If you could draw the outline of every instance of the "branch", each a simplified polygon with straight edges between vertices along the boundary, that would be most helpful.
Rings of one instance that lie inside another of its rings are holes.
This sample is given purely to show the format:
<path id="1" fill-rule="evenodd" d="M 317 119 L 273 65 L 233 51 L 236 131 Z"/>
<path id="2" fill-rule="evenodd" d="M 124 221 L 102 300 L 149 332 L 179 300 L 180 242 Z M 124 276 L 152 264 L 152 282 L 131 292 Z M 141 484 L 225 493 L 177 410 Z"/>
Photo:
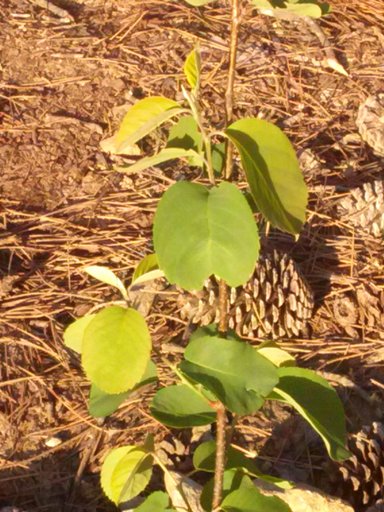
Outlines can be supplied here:
<path id="1" fill-rule="evenodd" d="M 236 66 L 236 60 L 238 40 L 238 33 L 240 20 L 239 17 L 239 0 L 232 0 L 231 19 L 230 51 L 230 56 L 228 73 L 227 86 L 225 95 L 226 127 L 232 122 L 233 114 L 233 95 Z M 228 179 L 231 177 L 233 164 L 233 145 L 231 141 L 227 141 L 226 152 L 225 174 L 225 178 Z"/>
<path id="2" fill-rule="evenodd" d="M 220 505 L 222 500 L 223 482 L 225 466 L 226 434 L 226 411 L 224 405 L 218 401 L 216 404 L 216 415 L 217 413 L 216 422 L 217 427 L 216 440 L 215 474 L 214 484 L 212 506 L 212 511 L 219 510 Z"/>

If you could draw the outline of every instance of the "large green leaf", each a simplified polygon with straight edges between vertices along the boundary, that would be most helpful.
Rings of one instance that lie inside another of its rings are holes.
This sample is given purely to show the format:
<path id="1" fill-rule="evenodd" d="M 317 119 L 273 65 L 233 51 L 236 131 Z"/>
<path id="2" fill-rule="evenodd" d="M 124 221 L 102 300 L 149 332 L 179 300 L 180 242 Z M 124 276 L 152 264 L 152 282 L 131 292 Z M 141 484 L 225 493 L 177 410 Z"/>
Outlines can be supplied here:
<path id="1" fill-rule="evenodd" d="M 127 501 L 138 495 L 147 485 L 150 479 L 152 472 L 152 464 L 153 460 L 151 455 L 147 448 L 138 446 L 124 446 L 112 450 L 106 458 L 102 466 L 101 473 L 101 485 L 103 490 L 107 497 L 117 505 L 122 502 Z"/>
<path id="2" fill-rule="evenodd" d="M 222 493 L 223 499 L 229 494 L 235 490 L 241 488 L 245 488 L 253 486 L 251 479 L 241 471 L 232 469 L 224 471 L 223 480 L 223 491 Z M 200 499 L 200 502 L 203 508 L 206 512 L 210 512 L 211 510 L 214 482 L 214 478 L 213 478 L 207 482 L 203 488 Z"/>
<path id="3" fill-rule="evenodd" d="M 68 326 L 64 332 L 63 336 L 65 345 L 76 352 L 80 354 L 82 350 L 83 339 L 85 330 L 91 321 L 97 314 L 90 314 L 76 320 Z"/>
<path id="4" fill-rule="evenodd" d="M 177 148 L 187 150 L 194 150 L 197 154 L 195 156 L 191 153 L 187 161 L 193 166 L 203 166 L 203 160 L 202 156 L 203 140 L 197 124 L 193 116 L 183 116 L 170 129 L 167 143 L 167 147 L 172 148 Z"/>
<path id="5" fill-rule="evenodd" d="M 228 512 L 292 512 L 291 508 L 282 500 L 275 496 L 265 496 L 254 486 L 252 487 L 242 487 L 227 494 L 221 504 L 221 510 Z"/>
<path id="6" fill-rule="evenodd" d="M 91 382 L 107 393 L 115 394 L 124 392 L 132 388 L 142 379 L 150 358 L 151 342 L 149 332 L 144 318 L 135 310 L 130 308 L 126 309 L 118 306 L 111 306 L 97 313 L 85 329 L 84 333 L 82 351 L 82 364 L 87 375 Z"/>
<path id="7" fill-rule="evenodd" d="M 240 451 L 228 446 L 226 450 L 226 460 L 225 469 L 240 469 L 251 476 L 258 478 L 273 484 L 281 488 L 286 489 L 292 488 L 293 485 L 289 482 L 260 472 L 254 460 L 247 457 Z M 196 469 L 208 472 L 215 472 L 216 441 L 207 441 L 198 446 L 193 455 L 193 463 Z"/>
<path id="8" fill-rule="evenodd" d="M 231 411 L 238 414 L 251 414 L 260 408 L 278 381 L 277 369 L 272 363 L 262 356 L 249 344 L 235 340 L 209 336 L 204 336 L 200 338 L 194 338 L 189 344 L 185 351 L 185 359 L 180 366 L 182 372 L 202 385 L 217 396 L 220 401 Z"/>
<path id="9" fill-rule="evenodd" d="M 189 386 L 184 384 L 179 385 L 175 385 L 160 389 L 155 395 L 151 404 L 151 414 L 160 422 L 168 426 L 178 428 L 184 428 L 196 426 L 206 425 L 214 422 L 216 418 L 216 413 L 210 406 L 208 400 L 206 400 Z"/>
<path id="10" fill-rule="evenodd" d="M 243 167 L 254 199 L 259 209 L 270 222 L 275 226 L 290 233 L 298 233 L 304 223 L 308 194 L 306 185 L 299 167 L 298 161 L 293 148 L 285 134 L 276 126 L 264 120 L 253 118 L 246 118 L 235 122 L 227 128 L 226 132 L 237 148 L 240 154 Z"/>
<path id="11" fill-rule="evenodd" d="M 345 418 L 342 404 L 335 390 L 329 385 L 327 381 L 311 370 L 294 367 L 280 367 L 278 371 L 280 379 L 278 384 L 269 398 L 279 400 L 287 403 L 291 405 L 306 419 L 322 438 L 325 444 L 331 458 L 338 460 L 342 460 L 350 456 L 349 452 L 345 449 L 346 439 Z"/>
<path id="12" fill-rule="evenodd" d="M 167 493 L 160 491 L 156 491 L 149 495 L 142 504 L 133 510 L 136 512 L 176 512 L 175 509 L 169 508 L 169 497 Z"/>
<path id="13" fill-rule="evenodd" d="M 189 161 L 194 161 L 193 165 L 202 166 L 203 162 L 203 158 L 197 153 L 191 149 L 185 149 L 173 147 L 168 147 L 163 149 L 158 153 L 149 157 L 145 157 L 139 160 L 133 164 L 126 167 L 120 167 L 119 170 L 123 172 L 131 174 L 147 169 L 168 161 L 181 158 L 185 158 Z"/>
<path id="14" fill-rule="evenodd" d="M 115 137 L 115 143 L 117 151 L 121 153 L 125 147 L 129 147 L 152 131 L 164 122 L 176 115 L 185 111 L 178 103 L 170 99 L 160 96 L 153 96 L 155 97 L 144 98 L 131 107 L 125 116 Z"/>
<path id="15" fill-rule="evenodd" d="M 259 251 L 259 241 L 257 229 L 252 213 L 247 202 L 239 190 L 232 184 L 223 181 L 219 186 L 209 189 L 199 184 L 184 182 L 179 182 L 169 188 L 159 202 L 154 221 L 154 244 L 159 264 L 171 284 L 175 283 L 188 290 L 201 289 L 204 282 L 210 275 L 214 274 L 226 280 L 229 285 L 235 287 L 245 283 L 253 271 Z"/>
<path id="16" fill-rule="evenodd" d="M 146 385 L 156 381 L 157 377 L 157 372 L 156 365 L 150 360 L 142 378 L 132 389 L 123 393 L 115 394 L 110 394 L 106 393 L 94 384 L 91 385 L 88 407 L 90 415 L 97 418 L 100 417 L 104 417 L 108 416 L 117 410 L 120 404 L 123 402 L 135 391 Z"/>

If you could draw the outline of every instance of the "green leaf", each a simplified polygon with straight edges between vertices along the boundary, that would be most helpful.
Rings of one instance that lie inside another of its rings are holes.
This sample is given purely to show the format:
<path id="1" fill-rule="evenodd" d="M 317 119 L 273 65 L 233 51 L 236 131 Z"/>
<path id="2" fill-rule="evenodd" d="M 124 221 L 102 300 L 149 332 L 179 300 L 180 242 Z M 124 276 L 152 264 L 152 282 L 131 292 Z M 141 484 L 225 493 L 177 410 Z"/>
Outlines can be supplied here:
<path id="1" fill-rule="evenodd" d="M 240 154 L 243 167 L 254 199 L 259 209 L 268 220 L 275 226 L 290 233 L 298 233 L 304 224 L 308 193 L 293 147 L 284 133 L 276 126 L 264 120 L 253 118 L 246 118 L 235 122 L 227 128 L 226 132 L 237 148 Z"/>
<path id="2" fill-rule="evenodd" d="M 327 381 L 311 370 L 294 367 L 281 368 L 277 369 L 280 379 L 278 384 L 269 398 L 279 400 L 289 404 L 295 408 L 310 424 L 322 438 L 331 458 L 335 460 L 342 460 L 350 456 L 349 452 L 345 449 L 346 441 L 346 433 L 344 412 L 342 404 L 335 390 L 329 385 Z"/>
<path id="3" fill-rule="evenodd" d="M 185 75 L 190 86 L 192 90 L 196 90 L 199 86 L 200 80 L 201 62 L 200 55 L 200 51 L 198 47 L 194 48 L 188 55 L 185 62 L 183 69 Z"/>
<path id="4" fill-rule="evenodd" d="M 245 488 L 253 488 L 254 484 L 250 478 L 242 472 L 238 470 L 225 470 L 223 477 L 223 494 L 222 492 L 223 499 L 229 494 L 235 490 Z M 203 488 L 201 495 L 200 502 L 202 506 L 205 511 L 210 512 L 211 510 L 212 498 L 213 494 L 214 478 L 212 478 Z"/>
<path id="5" fill-rule="evenodd" d="M 157 372 L 156 365 L 150 360 L 141 381 L 135 385 L 132 389 L 123 393 L 115 394 L 110 394 L 106 393 L 94 384 L 91 385 L 89 402 L 88 404 L 88 408 L 90 415 L 96 418 L 109 416 L 110 415 L 117 410 L 121 403 L 123 402 L 135 391 L 146 385 L 156 381 L 157 377 Z"/>
<path id="6" fill-rule="evenodd" d="M 136 310 L 130 308 L 126 309 L 118 306 L 111 306 L 97 313 L 85 329 L 82 350 L 82 364 L 88 378 L 101 389 L 107 393 L 114 394 L 125 392 L 133 387 L 142 379 L 150 358 L 151 343 L 150 336 L 145 320 Z"/>
<path id="7" fill-rule="evenodd" d="M 291 508 L 282 500 L 275 496 L 264 496 L 254 485 L 252 489 L 251 487 L 237 489 L 228 494 L 221 503 L 221 510 L 228 512 L 292 512 Z"/>
<path id="8" fill-rule="evenodd" d="M 176 159 L 181 158 L 186 158 L 195 162 L 193 165 L 202 166 L 203 160 L 201 156 L 192 149 L 187 150 L 179 148 L 173 147 L 165 148 L 155 155 L 149 157 L 145 157 L 139 160 L 133 164 L 126 167 L 120 167 L 119 170 L 125 173 L 132 174 L 154 166 L 158 165 L 167 161 Z"/>
<path id="9" fill-rule="evenodd" d="M 213 1 L 214 0 L 185 0 L 186 2 L 187 3 L 193 6 L 202 6 L 207 4 Z"/>
<path id="10" fill-rule="evenodd" d="M 64 340 L 64 344 L 69 348 L 80 354 L 82 350 L 82 346 L 85 329 L 96 315 L 97 314 L 90 314 L 76 320 L 67 327 L 64 332 L 63 336 Z"/>
<path id="11" fill-rule="evenodd" d="M 93 277 L 104 283 L 112 286 L 118 289 L 121 293 L 124 299 L 128 301 L 128 296 L 127 291 L 124 285 L 120 279 L 115 275 L 113 271 L 106 267 L 94 265 L 95 266 L 88 266 L 83 270 Z"/>
<path id="12" fill-rule="evenodd" d="M 180 182 L 171 186 L 161 198 L 155 215 L 154 226 L 154 245 L 160 267 L 171 284 L 175 283 L 187 290 L 201 289 L 205 280 L 213 274 L 223 278 L 231 286 L 235 287 L 245 283 L 253 271 L 259 251 L 259 241 L 257 229 L 252 213 L 242 194 L 233 184 L 222 182 L 219 186 L 209 189 L 200 184 L 184 182 Z"/>
<path id="13" fill-rule="evenodd" d="M 269 341 L 265 342 L 257 347 L 256 350 L 262 355 L 270 361 L 277 367 L 286 366 L 295 366 L 296 362 L 294 358 L 287 352 L 283 350 L 278 347 L 277 343 L 267 340 Z"/>
<path id="14" fill-rule="evenodd" d="M 170 99 L 160 96 L 155 96 L 140 100 L 136 104 L 131 107 L 125 116 L 117 133 L 115 138 L 116 142 L 115 144 L 118 152 L 123 152 L 125 147 L 129 147 L 152 131 L 163 123 L 176 115 L 186 111 L 176 102 Z"/>
<path id="15" fill-rule="evenodd" d="M 178 148 L 186 150 L 192 150 L 199 154 L 197 155 L 188 157 L 188 161 L 191 166 L 203 166 L 203 160 L 202 156 L 203 140 L 197 124 L 193 116 L 184 116 L 179 119 L 176 124 L 173 125 L 170 130 L 167 143 L 167 147 L 172 148 Z"/>
<path id="16" fill-rule="evenodd" d="M 180 369 L 187 375 L 216 395 L 221 402 L 232 412 L 242 415 L 251 414 L 259 409 L 278 381 L 277 370 L 274 365 L 262 356 L 250 345 L 244 341 L 240 342 L 235 340 L 208 336 L 192 339 L 185 351 L 185 360 L 180 365 Z"/>
<path id="17" fill-rule="evenodd" d="M 103 463 L 101 471 L 101 485 L 103 490 L 107 497 L 117 505 L 122 502 L 127 501 L 138 495 L 147 485 L 150 479 L 152 472 L 152 457 L 145 447 L 133 446 L 124 446 L 111 450 Z"/>
<path id="18" fill-rule="evenodd" d="M 148 255 L 143 258 L 137 266 L 134 272 L 131 283 L 130 288 L 148 281 L 164 276 L 163 272 L 159 270 L 157 258 L 156 254 L 153 253 Z"/>
<path id="19" fill-rule="evenodd" d="M 169 508 L 169 497 L 167 493 L 160 491 L 156 491 L 149 495 L 145 500 L 140 506 L 134 509 L 135 512 L 176 512 L 175 509 Z"/>
<path id="20" fill-rule="evenodd" d="M 290 482 L 261 473 L 258 468 L 254 460 L 245 456 L 244 454 L 228 445 L 226 452 L 226 460 L 225 469 L 240 469 L 251 476 L 258 478 L 273 484 L 281 488 L 286 489 L 292 488 L 293 486 Z M 208 441 L 199 445 L 195 451 L 193 457 L 193 462 L 195 469 L 214 473 L 215 468 L 216 441 Z"/>
<path id="21" fill-rule="evenodd" d="M 210 407 L 209 402 L 200 395 L 189 386 L 184 384 L 179 385 L 175 385 L 160 389 L 156 394 L 153 399 L 150 407 L 152 415 L 159 421 L 165 425 L 177 428 L 186 428 L 196 426 L 206 425 L 214 422 L 216 418 L 215 411 Z"/>
<path id="22" fill-rule="evenodd" d="M 225 143 L 215 143 L 217 144 L 212 144 L 212 163 L 213 169 L 216 175 L 221 175 L 224 166 L 225 160 Z"/>
<path id="23" fill-rule="evenodd" d="M 260 9 L 270 9 L 272 14 L 277 17 L 284 17 L 285 14 L 291 14 L 294 16 L 306 16 L 314 18 L 320 18 L 321 16 L 329 13 L 331 9 L 328 3 L 318 2 L 315 0 L 287 0 L 283 2 L 280 0 L 251 0 L 256 7 Z"/>

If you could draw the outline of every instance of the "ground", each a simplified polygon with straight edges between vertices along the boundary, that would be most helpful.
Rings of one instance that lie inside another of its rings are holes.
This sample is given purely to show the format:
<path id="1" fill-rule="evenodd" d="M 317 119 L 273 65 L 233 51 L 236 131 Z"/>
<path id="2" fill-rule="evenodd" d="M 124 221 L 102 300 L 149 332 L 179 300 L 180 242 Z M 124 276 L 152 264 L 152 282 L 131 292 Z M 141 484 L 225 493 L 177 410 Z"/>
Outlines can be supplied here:
<path id="1" fill-rule="evenodd" d="M 168 432 L 148 416 L 142 397 L 130 402 L 102 424 L 88 416 L 86 402 L 89 387 L 76 356 L 63 347 L 62 333 L 67 324 L 93 307 L 116 298 L 112 290 L 85 276 L 82 267 L 93 264 L 110 266 L 128 283 L 137 262 L 151 250 L 151 225 L 158 198 L 168 186 L 187 172 L 182 165 L 157 168 L 129 176 L 117 170 L 123 160 L 102 150 L 100 142 L 113 134 L 124 113 L 137 99 L 158 94 L 179 99 L 184 58 L 198 40 L 203 56 L 202 103 L 209 121 L 220 130 L 224 123 L 223 96 L 227 65 L 228 10 L 218 1 L 205 8 L 192 8 L 182 1 L 132 0 L 57 0 L 48 8 L 36 0 L 10 0 L 0 5 L 1 50 L 0 115 L 0 301 L 1 398 L 0 411 L 0 497 L 3 505 L 16 505 L 26 511 L 114 510 L 100 491 L 98 480 L 101 460 L 111 446 L 142 440 L 150 430 L 161 440 Z M 371 397 L 382 397 L 384 379 L 379 369 L 384 359 L 382 345 L 383 323 L 363 321 L 372 314 L 384 315 L 382 241 L 358 230 L 338 214 L 337 201 L 354 187 L 383 178 L 383 162 L 360 137 L 355 122 L 360 104 L 383 87 L 384 7 L 381 0 L 332 0 L 333 13 L 318 22 L 346 75 L 327 67 L 325 49 L 304 21 L 277 21 L 246 7 L 242 19 L 235 90 L 235 116 L 259 116 L 277 123 L 287 133 L 299 155 L 310 196 L 307 222 L 297 242 L 291 237 L 272 231 L 268 243 L 276 243 L 295 258 L 315 292 L 316 310 L 308 338 L 284 341 L 283 346 L 297 354 L 305 366 L 324 371 L 339 375 L 345 375 Z M 149 316 L 158 362 L 174 356 L 161 350 L 161 344 L 177 335 L 183 328 L 174 304 L 162 298 Z M 240 427 L 249 448 L 259 447 L 277 426 L 279 416 L 268 414 Z M 356 302 L 356 291 L 369 282 L 376 301 Z M 364 310 L 351 324 L 339 301 Z M 382 418 L 383 408 L 360 412 L 360 422 Z M 298 475 L 307 481 L 311 459 L 307 453 Z M 280 445 L 265 458 L 273 471 Z M 151 151 L 161 144 L 161 136 L 148 142 Z M 282 431 L 286 446 L 290 444 L 290 427 Z M 348 420 L 352 431 L 357 414 L 356 407 Z M 287 451 L 291 463 L 299 454 Z"/>

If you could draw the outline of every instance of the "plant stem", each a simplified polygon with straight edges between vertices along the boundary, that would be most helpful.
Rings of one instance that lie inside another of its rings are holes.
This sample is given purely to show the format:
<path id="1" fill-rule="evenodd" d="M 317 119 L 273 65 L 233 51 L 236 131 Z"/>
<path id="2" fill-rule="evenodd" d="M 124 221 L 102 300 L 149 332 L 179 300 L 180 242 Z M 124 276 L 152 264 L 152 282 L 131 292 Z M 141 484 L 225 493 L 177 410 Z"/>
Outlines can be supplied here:
<path id="1" fill-rule="evenodd" d="M 240 0 L 231 0 L 231 24 L 230 47 L 230 56 L 228 73 L 227 86 L 225 95 L 226 127 L 232 122 L 233 116 L 233 95 L 236 65 L 236 60 L 238 41 L 238 35 L 240 19 L 239 16 L 239 4 Z M 228 140 L 226 150 L 225 177 L 227 179 L 231 178 L 233 163 L 233 146 L 232 142 Z"/>
<path id="2" fill-rule="evenodd" d="M 219 284 L 219 314 L 220 312 L 218 329 L 221 335 L 225 337 L 227 332 L 228 326 L 228 314 L 227 310 L 228 298 L 228 288 L 226 282 L 222 279 L 220 279 Z"/>
<path id="3" fill-rule="evenodd" d="M 216 422 L 217 427 L 216 442 L 215 473 L 212 506 L 212 511 L 219 510 L 222 499 L 223 483 L 225 465 L 226 439 L 226 411 L 224 405 L 218 401 L 216 408 L 217 413 Z"/>

